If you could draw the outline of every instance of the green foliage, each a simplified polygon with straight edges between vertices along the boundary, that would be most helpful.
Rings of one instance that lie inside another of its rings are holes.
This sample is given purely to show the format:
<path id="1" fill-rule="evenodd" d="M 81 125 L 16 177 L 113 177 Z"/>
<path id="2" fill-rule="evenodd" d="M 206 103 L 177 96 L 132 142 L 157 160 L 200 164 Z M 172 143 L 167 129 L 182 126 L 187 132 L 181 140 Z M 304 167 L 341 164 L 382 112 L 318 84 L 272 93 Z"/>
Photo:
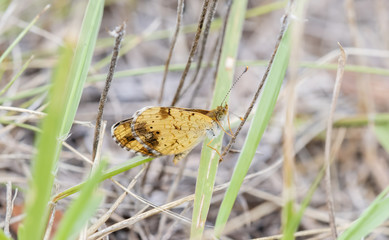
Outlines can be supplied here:
<path id="1" fill-rule="evenodd" d="M 81 30 L 81 34 L 74 58 L 72 47 L 67 46 L 61 49 L 60 55 L 60 59 L 54 72 L 52 84 L 48 100 L 49 105 L 47 115 L 42 124 L 42 133 L 37 136 L 36 143 L 37 151 L 33 163 L 33 174 L 26 201 L 26 217 L 23 223 L 24 227 L 19 239 L 42 239 L 44 234 L 49 212 L 49 203 L 56 170 L 55 170 L 62 144 L 69 132 L 71 126 L 74 120 L 74 116 L 77 109 L 90 64 L 102 16 L 103 4 L 103 0 L 91 1 L 87 8 L 83 24 Z"/>
<path id="2" fill-rule="evenodd" d="M 218 75 L 216 81 L 215 90 L 211 108 L 215 108 L 221 105 L 223 100 L 231 85 L 233 78 L 233 70 L 235 65 L 238 48 L 243 27 L 243 24 L 245 13 L 247 6 L 247 1 L 233 1 L 226 29 L 220 61 L 218 68 Z M 203 146 L 197 179 L 191 230 L 191 239 L 197 239 L 201 238 L 204 228 L 209 209 L 210 203 L 212 197 L 214 184 L 219 160 L 219 155 L 213 150 L 206 146 L 210 140 L 206 139 Z M 214 139 L 211 146 L 220 151 L 223 134 L 221 134 L 215 139 Z"/>
<path id="3" fill-rule="evenodd" d="M 77 235 L 90 218 L 95 212 L 101 201 L 104 194 L 96 192 L 97 187 L 100 182 L 106 162 L 102 162 L 96 170 L 88 180 L 84 183 L 79 196 L 70 206 L 61 222 L 61 223 L 54 238 L 56 240 L 60 240 L 75 239 Z"/>
<path id="4" fill-rule="evenodd" d="M 365 236 L 373 231 L 377 227 L 389 218 L 389 199 L 387 196 L 389 192 L 389 187 L 385 189 L 367 209 L 348 229 L 339 236 L 338 240 L 359 239 L 364 239 Z"/>

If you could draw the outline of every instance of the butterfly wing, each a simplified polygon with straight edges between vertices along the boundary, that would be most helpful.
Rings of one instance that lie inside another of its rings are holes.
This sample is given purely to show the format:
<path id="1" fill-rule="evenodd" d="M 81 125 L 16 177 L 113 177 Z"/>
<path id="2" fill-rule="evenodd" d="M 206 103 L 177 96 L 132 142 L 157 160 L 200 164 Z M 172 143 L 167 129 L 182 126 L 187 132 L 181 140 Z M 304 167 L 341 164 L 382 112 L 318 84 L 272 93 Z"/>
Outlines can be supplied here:
<path id="1" fill-rule="evenodd" d="M 204 110 L 191 109 L 168 107 L 148 107 L 137 112 L 134 116 L 132 123 L 132 127 L 133 133 L 136 139 L 162 155 L 178 155 L 190 150 L 202 140 L 206 133 L 206 129 L 212 128 L 214 121 L 210 117 L 206 115 L 210 111 Z"/>
<path id="2" fill-rule="evenodd" d="M 140 154 L 151 156 L 155 156 L 155 154 L 149 150 L 139 142 L 135 138 L 132 133 L 131 124 L 133 120 L 133 118 L 129 118 L 129 119 L 124 120 L 117 123 L 112 126 L 111 132 L 112 136 L 119 146 L 126 149 L 126 150 L 133 151 L 137 153 L 142 153 Z"/>

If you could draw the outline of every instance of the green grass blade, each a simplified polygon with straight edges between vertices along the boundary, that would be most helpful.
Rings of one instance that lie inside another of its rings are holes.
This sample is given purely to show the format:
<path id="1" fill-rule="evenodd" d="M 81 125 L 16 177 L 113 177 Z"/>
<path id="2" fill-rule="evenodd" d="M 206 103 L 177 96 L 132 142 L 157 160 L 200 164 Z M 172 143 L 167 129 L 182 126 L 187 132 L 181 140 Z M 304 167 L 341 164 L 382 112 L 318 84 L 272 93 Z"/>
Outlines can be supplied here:
<path id="1" fill-rule="evenodd" d="M 24 71 L 28 66 L 32 59 L 32 56 L 22 67 L 22 68 L 11 80 L 2 90 L 1 88 L 0 95 L 0 96 L 4 94 L 13 84 Z"/>
<path id="2" fill-rule="evenodd" d="M 0 229 L 0 240 L 9 240 L 11 239 L 7 237 L 2 229 Z"/>
<path id="3" fill-rule="evenodd" d="M 34 158 L 33 167 L 33 177 L 27 197 L 27 213 L 24 222 L 25 227 L 24 231 L 24 235 L 20 236 L 20 239 L 42 239 L 47 221 L 48 209 L 48 203 L 50 199 L 51 191 L 54 180 L 54 176 L 53 171 L 61 148 L 60 129 L 63 119 L 64 113 L 59 106 L 64 106 L 66 102 L 66 97 L 63 89 L 65 88 L 67 79 L 67 69 L 60 65 L 69 66 L 72 58 L 72 53 L 71 49 L 63 49 L 58 66 L 53 77 L 53 84 L 49 96 L 49 103 L 47 115 L 42 124 L 42 133 L 37 136 L 37 153 Z"/>
<path id="4" fill-rule="evenodd" d="M 90 64 L 100 24 L 104 2 L 101 0 L 96 0 L 89 3 L 81 30 L 80 40 L 77 47 L 77 52 L 73 58 L 73 49 L 65 48 L 62 52 L 59 62 L 53 76 L 53 84 L 50 92 L 49 99 L 48 113 L 42 124 L 42 134 L 37 137 L 37 153 L 34 159 L 33 166 L 33 177 L 27 197 L 26 202 L 26 217 L 24 221 L 24 229 L 20 239 L 42 239 L 47 222 L 48 208 L 54 177 L 55 167 L 57 163 L 63 140 L 67 135 L 74 118 L 75 112 L 78 106 L 79 100 L 83 87 Z M 68 66 L 71 66 L 69 71 Z"/>
<path id="5" fill-rule="evenodd" d="M 381 145 L 382 145 L 387 152 L 388 154 L 389 152 L 389 123 L 385 124 L 375 125 L 374 129 L 375 131 L 376 136 Z"/>
<path id="6" fill-rule="evenodd" d="M 110 178 L 135 167 L 146 163 L 152 160 L 154 158 L 139 156 L 137 156 L 113 168 L 106 171 L 102 176 L 100 180 L 101 181 L 103 181 L 109 178 Z M 81 183 L 66 190 L 60 193 L 54 197 L 52 201 L 56 202 L 79 191 L 84 183 Z"/>
<path id="7" fill-rule="evenodd" d="M 100 182 L 106 162 L 102 162 L 96 170 L 88 180 L 84 183 L 79 196 L 71 205 L 64 216 L 60 224 L 54 239 L 57 240 L 75 239 L 76 235 L 81 231 L 82 227 L 86 224 L 89 219 L 95 212 L 101 201 L 103 197 L 101 193 L 95 192 Z"/>
<path id="8" fill-rule="evenodd" d="M 48 10 L 49 6 L 48 4 L 42 11 L 42 12 L 35 17 L 29 24 L 16 38 L 11 44 L 3 53 L 0 57 L 0 65 L 9 54 L 12 50 L 22 39 L 36 22 L 37 22 L 41 14 L 47 10 Z"/>
<path id="9" fill-rule="evenodd" d="M 344 232 L 339 236 L 338 240 L 359 239 L 364 239 L 364 237 L 389 218 L 389 199 L 387 196 L 389 192 L 389 187 L 383 191 L 361 216 Z"/>
<path id="10" fill-rule="evenodd" d="M 67 120 L 62 127 L 61 132 L 66 135 L 69 131 L 76 113 L 81 96 L 83 87 L 85 83 L 91 62 L 102 17 L 104 4 L 104 0 L 92 0 L 94 1 L 89 1 L 81 29 L 81 34 L 77 46 L 73 62 L 70 70 L 69 79 L 70 83 L 68 86 L 68 94 L 69 104 L 66 105 L 65 117 Z"/>
<path id="11" fill-rule="evenodd" d="M 283 238 L 281 239 L 295 239 L 294 235 L 299 225 L 304 213 L 310 202 L 313 196 L 325 173 L 325 168 L 323 167 L 310 187 L 309 191 L 306 193 L 304 198 L 298 211 L 294 212 L 290 219 L 285 226 L 285 229 L 283 229 Z"/>
<path id="12" fill-rule="evenodd" d="M 0 124 L 14 125 L 15 126 L 23 128 L 40 133 L 41 132 L 42 132 L 40 128 L 30 125 L 31 124 L 19 123 L 17 122 L 4 120 L 0 118 Z"/>
<path id="13" fill-rule="evenodd" d="M 347 127 L 345 128 L 354 127 L 363 127 L 368 125 L 370 121 L 373 121 L 376 127 L 383 127 L 381 128 L 384 134 L 388 130 L 385 130 L 386 126 L 379 126 L 382 125 L 388 125 L 389 123 L 389 114 L 387 113 L 377 113 L 373 118 L 366 114 L 364 115 L 358 115 L 345 117 L 338 120 L 332 125 L 335 127 Z"/>
<path id="14" fill-rule="evenodd" d="M 40 94 L 45 93 L 50 89 L 51 85 L 47 84 L 49 85 L 45 85 L 19 92 L 14 95 L 3 97 L 0 98 L 0 104 L 3 104 L 4 102 L 18 100 L 29 97 L 35 96 Z"/>
<path id="15" fill-rule="evenodd" d="M 275 106 L 278 96 L 286 71 L 288 64 L 290 52 L 289 35 L 289 29 L 285 33 L 275 57 L 274 62 L 262 91 L 257 107 L 256 112 L 250 126 L 249 132 L 246 139 L 232 176 L 230 185 L 227 190 L 221 205 L 219 211 L 216 221 L 215 230 L 216 236 L 219 236 L 222 232 L 227 221 L 236 198 L 243 181 L 247 173 L 252 160 L 255 154 L 262 136 L 267 126 Z"/>
<path id="16" fill-rule="evenodd" d="M 247 0 L 241 1 L 233 1 L 224 39 L 220 63 L 218 67 L 218 73 L 212 105 L 212 109 L 222 104 L 222 102 L 231 85 L 233 77 L 237 53 L 242 31 L 243 31 L 243 23 L 247 6 Z M 198 174 L 196 185 L 194 205 L 191 229 L 191 239 L 197 239 L 201 238 L 204 230 L 205 223 L 208 213 L 214 185 L 215 178 L 217 170 L 219 156 L 215 151 L 206 146 L 210 139 L 205 139 L 202 151 Z M 223 134 L 222 134 L 212 141 L 212 146 L 220 151 Z M 226 63 L 232 59 L 235 61 L 232 65 L 226 67 Z"/>

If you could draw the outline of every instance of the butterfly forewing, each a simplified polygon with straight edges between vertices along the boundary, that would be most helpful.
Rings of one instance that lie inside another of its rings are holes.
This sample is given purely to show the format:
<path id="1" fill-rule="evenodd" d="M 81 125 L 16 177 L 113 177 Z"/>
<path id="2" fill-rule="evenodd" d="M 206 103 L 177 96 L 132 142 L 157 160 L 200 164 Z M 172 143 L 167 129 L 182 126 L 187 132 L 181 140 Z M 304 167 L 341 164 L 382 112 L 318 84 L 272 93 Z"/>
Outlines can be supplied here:
<path id="1" fill-rule="evenodd" d="M 162 155 L 175 155 L 190 150 L 202 140 L 206 133 L 206 129 L 212 128 L 214 121 L 207 114 L 211 111 L 203 110 L 198 110 L 181 108 L 167 107 L 150 107 L 140 111 L 135 115 L 132 123 L 132 127 L 134 135 L 137 136 L 139 141 L 145 144 L 150 148 L 157 151 Z"/>

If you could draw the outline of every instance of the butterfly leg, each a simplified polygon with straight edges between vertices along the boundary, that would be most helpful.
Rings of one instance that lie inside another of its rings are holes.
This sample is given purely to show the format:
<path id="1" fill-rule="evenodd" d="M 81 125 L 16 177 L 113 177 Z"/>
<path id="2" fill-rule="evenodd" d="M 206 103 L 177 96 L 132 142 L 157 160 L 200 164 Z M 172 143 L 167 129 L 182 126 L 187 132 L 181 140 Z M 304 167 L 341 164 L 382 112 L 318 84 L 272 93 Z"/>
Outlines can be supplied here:
<path id="1" fill-rule="evenodd" d="M 232 131 L 230 123 L 229 112 L 227 112 L 227 120 L 230 133 L 232 133 Z"/>
<path id="2" fill-rule="evenodd" d="M 211 146 L 210 145 L 214 139 L 213 137 L 208 144 L 206 146 L 210 148 L 216 152 L 219 156 L 220 158 L 219 162 L 221 162 L 223 159 L 219 151 L 213 147 Z"/>
<path id="3" fill-rule="evenodd" d="M 231 133 L 227 132 L 223 127 L 221 123 L 217 120 L 216 120 L 218 125 L 219 125 L 224 132 L 231 137 L 233 137 L 232 133 L 231 135 L 232 131 L 230 127 L 229 120 L 228 118 L 228 122 Z"/>

